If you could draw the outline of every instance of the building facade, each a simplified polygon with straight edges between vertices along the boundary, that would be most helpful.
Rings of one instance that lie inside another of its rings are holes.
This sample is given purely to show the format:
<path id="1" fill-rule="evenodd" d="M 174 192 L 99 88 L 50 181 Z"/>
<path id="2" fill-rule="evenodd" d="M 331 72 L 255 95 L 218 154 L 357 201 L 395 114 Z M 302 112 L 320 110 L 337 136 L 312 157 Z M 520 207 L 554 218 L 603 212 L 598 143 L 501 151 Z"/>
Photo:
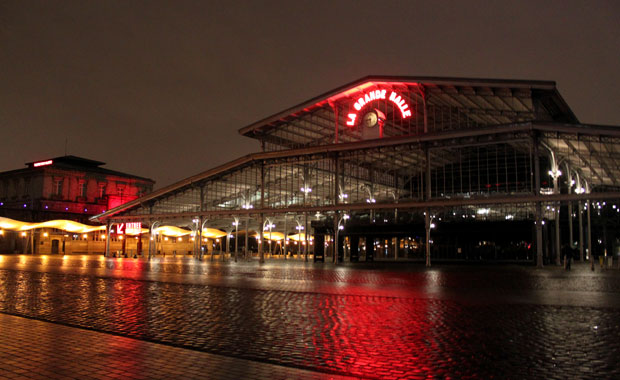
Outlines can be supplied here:
<path id="1" fill-rule="evenodd" d="M 252 248 L 252 231 L 277 232 L 285 237 L 279 252 L 286 256 L 291 235 L 302 236 L 303 256 L 337 261 L 424 260 L 429 266 L 432 259 L 459 260 L 504 260 L 559 264 L 565 254 L 580 259 L 617 254 L 619 245 L 620 185 L 620 127 L 582 124 L 560 95 L 554 82 L 540 81 L 455 78 L 369 76 L 333 90 L 240 129 L 242 135 L 259 140 L 262 150 L 213 168 L 91 218 L 112 227 L 116 224 L 139 221 L 152 230 L 162 225 L 177 225 L 200 235 L 204 227 L 245 232 L 236 249 L 247 255 Z M 260 259 L 276 248 L 258 234 L 255 242 Z M 194 244 L 194 254 L 200 253 L 199 244 Z"/>
<path id="2" fill-rule="evenodd" d="M 72 156 L 64 156 L 28 163 L 25 168 L 0 173 L 0 216 L 26 222 L 43 222 L 53 220 L 67 220 L 90 223 L 89 218 L 151 192 L 154 184 L 154 180 L 103 168 L 104 163 L 84 158 Z M 0 248 L 4 252 L 15 252 L 32 251 L 32 245 L 34 241 L 34 251 L 39 253 L 66 252 L 66 241 L 81 241 L 90 239 L 96 242 L 102 240 L 99 233 L 91 233 L 86 237 L 82 234 L 69 234 L 65 231 L 50 229 L 43 229 L 34 234 L 34 239 L 24 239 L 23 232 L 14 236 L 8 231 L 3 231 L 3 236 L 0 240 Z"/>

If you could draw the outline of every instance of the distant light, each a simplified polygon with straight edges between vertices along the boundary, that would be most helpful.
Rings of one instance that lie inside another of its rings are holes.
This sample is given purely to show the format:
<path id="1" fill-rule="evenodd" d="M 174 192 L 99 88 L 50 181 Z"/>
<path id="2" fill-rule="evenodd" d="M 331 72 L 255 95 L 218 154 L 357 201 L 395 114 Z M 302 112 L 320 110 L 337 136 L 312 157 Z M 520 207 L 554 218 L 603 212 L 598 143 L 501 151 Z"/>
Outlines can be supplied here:
<path id="1" fill-rule="evenodd" d="M 437 226 L 436 225 L 435 223 L 431 223 L 430 226 L 431 229 L 433 229 Z"/>
<path id="2" fill-rule="evenodd" d="M 68 211 L 68 207 L 66 207 L 65 210 Z"/>
<path id="3" fill-rule="evenodd" d="M 44 237 L 48 237 L 49 235 L 46 231 L 43 235 Z"/>
<path id="4" fill-rule="evenodd" d="M 0 206 L 3 206 L 5 204 L 2 202 L 0 202 Z"/>
<path id="5" fill-rule="evenodd" d="M 347 214 L 346 214 L 342 217 L 346 220 L 347 220 L 351 217 Z"/>
<path id="6" fill-rule="evenodd" d="M 45 209 L 48 209 L 48 205 L 45 205 Z"/>
<path id="7" fill-rule="evenodd" d="M 302 187 L 300 190 L 305 193 L 307 194 L 308 193 L 312 192 L 312 189 L 309 187 Z"/>
<path id="8" fill-rule="evenodd" d="M 85 212 L 89 211 L 85 208 L 84 211 Z"/>
<path id="9" fill-rule="evenodd" d="M 103 240 L 105 240 L 106 236 L 107 235 L 102 234 L 101 236 L 100 234 L 100 238 Z"/>
<path id="10" fill-rule="evenodd" d="M 22 232 L 21 235 L 22 237 L 26 237 L 27 235 L 27 233 L 26 232 Z"/>
<path id="11" fill-rule="evenodd" d="M 489 213 L 490 209 L 486 208 L 482 208 L 477 210 L 477 214 L 481 215 L 485 215 Z"/>
<path id="12" fill-rule="evenodd" d="M 342 225 L 341 224 L 338 228 L 340 229 L 338 230 L 344 230 L 344 226 Z"/>
<path id="13" fill-rule="evenodd" d="M 27 206 L 27 204 L 23 204 L 23 207 L 26 208 Z"/>
<path id="14" fill-rule="evenodd" d="M 83 234 L 83 238 L 85 239 L 89 236 L 87 234 Z"/>

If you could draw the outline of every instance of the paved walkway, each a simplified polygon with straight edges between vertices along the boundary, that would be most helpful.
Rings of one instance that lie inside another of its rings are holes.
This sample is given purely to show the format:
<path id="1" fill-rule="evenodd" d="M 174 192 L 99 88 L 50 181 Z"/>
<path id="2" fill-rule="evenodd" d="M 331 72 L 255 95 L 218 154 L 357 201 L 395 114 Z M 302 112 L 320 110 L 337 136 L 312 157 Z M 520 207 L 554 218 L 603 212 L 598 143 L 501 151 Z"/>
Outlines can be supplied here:
<path id="1" fill-rule="evenodd" d="M 0 314 L 0 379 L 77 379 L 82 380 L 95 379 L 99 380 L 114 379 L 255 379 L 271 380 L 282 379 L 346 379 L 346 377 L 325 374 L 287 367 L 195 351 L 108 334 L 8 315 Z"/>
<path id="2" fill-rule="evenodd" d="M 557 268 L 436 266 L 429 270 L 419 265 L 387 265 L 377 269 L 282 261 L 265 264 L 196 262 L 190 259 L 141 260 L 76 257 L 3 256 L 0 260 L 0 312 L 56 323 L 46 325 L 101 333 L 104 349 L 109 342 L 122 336 L 148 355 L 135 353 L 139 364 L 156 355 L 147 346 L 221 358 L 224 369 L 242 362 L 321 376 L 328 374 L 378 379 L 405 378 L 620 378 L 620 270 L 590 271 L 586 265 L 576 265 L 570 273 Z M 108 361 L 105 355 L 89 362 Z"/>

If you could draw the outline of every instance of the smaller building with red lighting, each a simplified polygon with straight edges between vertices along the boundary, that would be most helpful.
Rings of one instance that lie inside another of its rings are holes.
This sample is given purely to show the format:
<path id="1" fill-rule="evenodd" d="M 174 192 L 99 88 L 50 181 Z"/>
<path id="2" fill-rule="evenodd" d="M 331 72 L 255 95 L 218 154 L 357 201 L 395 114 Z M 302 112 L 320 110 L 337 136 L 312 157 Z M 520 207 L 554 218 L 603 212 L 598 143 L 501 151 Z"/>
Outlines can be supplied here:
<path id="1" fill-rule="evenodd" d="M 154 184 L 154 180 L 103 168 L 106 163 L 89 159 L 69 155 L 33 162 L 26 163 L 26 168 L 8 171 L 0 173 L 0 216 L 31 222 L 40 222 L 56 219 L 66 219 L 87 223 L 90 217 L 101 213 L 151 192 Z"/>

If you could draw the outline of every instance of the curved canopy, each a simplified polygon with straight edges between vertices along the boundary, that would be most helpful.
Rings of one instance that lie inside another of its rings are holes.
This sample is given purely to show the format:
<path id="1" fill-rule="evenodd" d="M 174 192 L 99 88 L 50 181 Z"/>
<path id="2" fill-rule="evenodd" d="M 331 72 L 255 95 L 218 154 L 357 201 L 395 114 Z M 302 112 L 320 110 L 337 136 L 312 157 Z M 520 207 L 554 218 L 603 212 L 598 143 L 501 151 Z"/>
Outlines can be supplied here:
<path id="1" fill-rule="evenodd" d="M 270 233 L 269 231 L 265 231 L 264 233 L 263 231 L 263 238 L 264 240 L 281 241 L 284 239 L 284 234 L 280 232 L 273 231 Z M 258 238 L 258 232 L 253 235 L 254 238 Z"/>
<path id="2" fill-rule="evenodd" d="M 167 226 L 161 226 L 155 229 L 155 233 L 163 235 L 173 237 L 179 237 L 193 234 L 194 233 L 190 230 L 178 227 L 166 225 Z M 210 228 L 204 228 L 202 231 L 202 238 L 219 238 L 227 235 L 225 232 L 218 229 Z"/>
<path id="3" fill-rule="evenodd" d="M 290 235 L 287 237 L 291 240 L 296 241 L 305 241 L 306 238 L 305 233 L 300 233 L 296 234 Z M 313 239 L 312 235 L 308 235 L 308 240 L 310 241 L 314 240 Z"/>
<path id="4" fill-rule="evenodd" d="M 54 220 L 38 223 L 25 222 L 3 217 L 0 217 L 0 228 L 17 231 L 26 231 L 39 228 L 53 228 L 73 233 L 87 233 L 95 231 L 105 231 L 106 227 L 105 225 L 97 226 L 86 225 L 78 222 L 67 220 Z"/>

